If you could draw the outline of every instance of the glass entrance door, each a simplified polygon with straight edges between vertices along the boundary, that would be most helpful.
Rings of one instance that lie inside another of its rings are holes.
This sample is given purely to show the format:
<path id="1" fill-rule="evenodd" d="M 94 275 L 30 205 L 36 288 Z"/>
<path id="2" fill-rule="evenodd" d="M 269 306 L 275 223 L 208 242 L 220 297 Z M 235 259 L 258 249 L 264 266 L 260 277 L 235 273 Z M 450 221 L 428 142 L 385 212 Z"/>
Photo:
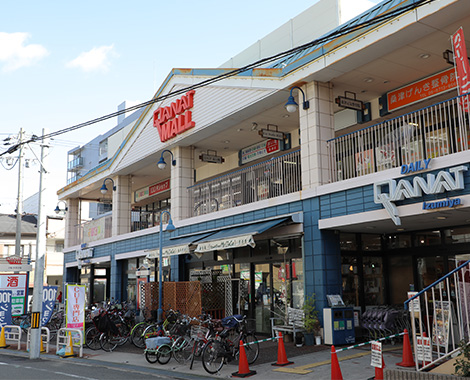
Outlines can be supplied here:
<path id="1" fill-rule="evenodd" d="M 271 277 L 270 266 L 267 262 L 266 264 L 258 264 L 254 265 L 254 273 L 255 295 L 254 315 L 256 322 L 256 331 L 269 334 L 271 331 L 270 319 L 271 315 L 271 296 L 270 291 Z"/>

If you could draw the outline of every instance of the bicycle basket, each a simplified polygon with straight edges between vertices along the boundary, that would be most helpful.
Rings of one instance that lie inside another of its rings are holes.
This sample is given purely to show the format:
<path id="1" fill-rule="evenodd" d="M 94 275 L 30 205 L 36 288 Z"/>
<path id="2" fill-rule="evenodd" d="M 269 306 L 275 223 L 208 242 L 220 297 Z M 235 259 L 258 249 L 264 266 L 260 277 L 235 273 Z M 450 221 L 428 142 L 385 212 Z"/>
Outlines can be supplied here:
<path id="1" fill-rule="evenodd" d="M 200 325 L 191 325 L 191 338 L 196 339 L 205 339 L 205 337 L 208 331 L 208 328 L 205 327 Z"/>

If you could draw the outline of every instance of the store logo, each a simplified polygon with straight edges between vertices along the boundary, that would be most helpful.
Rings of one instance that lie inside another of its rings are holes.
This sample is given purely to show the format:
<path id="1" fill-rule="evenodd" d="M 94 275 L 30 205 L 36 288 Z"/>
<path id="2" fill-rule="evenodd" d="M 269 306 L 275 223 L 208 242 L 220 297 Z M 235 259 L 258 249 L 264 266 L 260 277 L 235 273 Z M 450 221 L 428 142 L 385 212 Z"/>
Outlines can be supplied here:
<path id="1" fill-rule="evenodd" d="M 192 112 L 190 110 L 193 106 L 193 100 L 195 92 L 194 90 L 188 92 L 180 98 L 166 107 L 161 107 L 154 111 L 153 122 L 154 127 L 157 128 L 161 142 L 164 142 L 194 127 L 195 123 L 192 119 Z"/>
<path id="2" fill-rule="evenodd" d="M 420 176 L 414 177 L 412 181 L 403 179 L 398 182 L 396 180 L 390 179 L 374 183 L 374 203 L 383 205 L 396 225 L 402 225 L 399 217 L 397 208 L 394 202 L 403 200 L 406 198 L 413 198 L 420 197 L 424 194 L 438 194 L 447 191 L 462 190 L 465 188 L 463 172 L 468 170 L 468 166 L 462 165 L 451 168 L 447 171 L 441 171 L 436 174 L 427 174 L 426 179 Z"/>
<path id="3" fill-rule="evenodd" d="M 423 202 L 423 210 L 429 210 L 446 207 L 451 208 L 462 204 L 462 202 L 460 198 L 456 198 L 454 199 L 449 199 L 432 202 Z"/>

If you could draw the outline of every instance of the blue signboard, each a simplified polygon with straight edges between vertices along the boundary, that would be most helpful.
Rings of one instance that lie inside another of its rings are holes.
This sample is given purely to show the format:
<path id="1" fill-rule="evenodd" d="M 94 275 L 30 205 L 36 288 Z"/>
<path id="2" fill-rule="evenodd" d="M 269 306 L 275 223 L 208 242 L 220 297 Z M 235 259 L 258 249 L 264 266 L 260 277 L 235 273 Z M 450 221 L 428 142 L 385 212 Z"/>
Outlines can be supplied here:
<path id="1" fill-rule="evenodd" d="M 57 296 L 57 292 L 58 288 L 57 286 L 43 286 L 43 300 L 42 304 L 41 325 L 42 327 L 46 325 L 49 321 L 53 312 Z"/>
<path id="2" fill-rule="evenodd" d="M 12 291 L 10 290 L 0 290 L 0 327 L 2 327 L 6 325 L 11 325 L 12 323 L 12 315 L 11 311 L 12 301 Z"/>

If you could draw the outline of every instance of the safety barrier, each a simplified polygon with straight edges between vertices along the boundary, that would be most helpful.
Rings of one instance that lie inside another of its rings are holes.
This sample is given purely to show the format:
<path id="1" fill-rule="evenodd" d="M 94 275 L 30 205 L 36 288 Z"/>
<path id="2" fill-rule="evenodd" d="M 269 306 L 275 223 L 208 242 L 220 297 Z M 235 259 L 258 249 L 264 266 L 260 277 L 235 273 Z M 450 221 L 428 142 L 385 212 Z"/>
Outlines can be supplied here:
<path id="1" fill-rule="evenodd" d="M 372 343 L 373 342 L 382 341 L 388 339 L 392 339 L 400 336 L 405 335 L 404 331 L 403 333 L 399 333 L 373 340 L 372 340 L 358 344 L 343 348 L 335 350 L 335 353 L 337 353 L 348 350 L 364 346 Z"/>
<path id="2" fill-rule="evenodd" d="M 17 342 L 17 349 L 20 350 L 21 348 L 21 339 L 22 331 L 20 327 L 16 325 L 5 325 L 4 328 L 5 339 L 10 341 L 14 341 Z M 9 329 L 9 331 L 6 330 Z"/>
<path id="3" fill-rule="evenodd" d="M 273 340 L 276 340 L 280 338 L 276 336 L 277 337 L 273 337 L 260 340 L 252 342 L 247 343 L 243 343 L 243 346 L 246 346 L 259 343 L 265 342 Z"/>
<path id="4" fill-rule="evenodd" d="M 41 344 L 43 344 L 45 340 L 46 344 L 45 350 L 48 354 L 49 350 L 50 332 L 50 331 L 48 327 L 41 327 Z M 30 349 L 31 329 L 32 328 L 28 328 L 27 337 L 27 344 L 26 349 L 28 350 Z M 45 331 L 45 333 L 42 332 Z"/>
<path id="5" fill-rule="evenodd" d="M 57 347 L 56 351 L 58 352 L 61 346 L 67 347 L 71 340 L 72 344 L 71 350 L 74 346 L 79 348 L 79 357 L 83 357 L 83 331 L 80 329 L 66 328 L 62 328 L 58 330 L 57 337 Z M 69 340 L 68 335 L 69 333 L 73 335 L 78 333 L 79 337 L 74 337 Z"/>

